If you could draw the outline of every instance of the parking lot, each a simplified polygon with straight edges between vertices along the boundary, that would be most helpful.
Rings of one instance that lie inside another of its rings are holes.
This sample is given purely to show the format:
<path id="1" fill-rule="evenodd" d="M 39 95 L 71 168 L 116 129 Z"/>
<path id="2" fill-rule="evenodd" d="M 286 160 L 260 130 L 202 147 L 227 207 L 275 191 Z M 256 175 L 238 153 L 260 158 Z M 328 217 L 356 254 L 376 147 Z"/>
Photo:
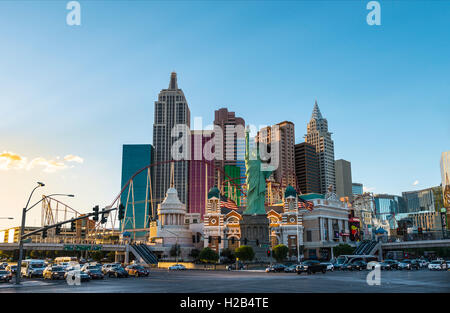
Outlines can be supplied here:
<path id="1" fill-rule="evenodd" d="M 205 271 L 199 270 L 171 271 L 160 269 L 153 269 L 148 277 L 111 278 L 107 277 L 102 280 L 93 280 L 82 283 L 78 286 L 71 286 L 64 280 L 45 281 L 41 279 L 24 279 L 22 286 L 17 287 L 12 284 L 0 283 L 0 292 L 16 293 L 53 292 L 64 293 L 68 292 L 85 293 L 121 293 L 125 292 L 140 293 L 164 293 L 168 292 L 179 293 L 191 292 L 206 293 L 212 292 L 235 293 L 239 292 L 248 293 L 318 293 L 322 292 L 335 293 L 351 293 L 355 292 L 374 293 L 384 292 L 389 293 L 412 293 L 423 292 L 427 293 L 450 292 L 450 271 L 432 271 L 425 269 L 413 271 L 381 271 L 381 285 L 369 286 L 366 281 L 366 277 L 369 271 L 338 271 L 308 275 L 298 275 L 294 273 L 266 273 L 262 271 Z"/>

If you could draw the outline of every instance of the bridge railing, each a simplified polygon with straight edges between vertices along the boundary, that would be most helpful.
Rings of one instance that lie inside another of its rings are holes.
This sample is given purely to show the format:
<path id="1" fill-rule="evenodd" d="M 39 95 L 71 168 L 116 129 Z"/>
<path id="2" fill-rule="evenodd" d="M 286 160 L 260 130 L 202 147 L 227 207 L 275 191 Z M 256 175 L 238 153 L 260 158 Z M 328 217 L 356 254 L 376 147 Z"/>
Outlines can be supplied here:
<path id="1" fill-rule="evenodd" d="M 384 244 L 385 243 L 406 242 L 411 241 L 438 240 L 446 239 L 450 239 L 450 231 L 444 231 L 441 230 L 437 231 L 431 231 L 423 232 L 422 234 L 416 233 L 408 234 L 404 235 L 390 236 L 382 237 L 381 240 Z"/>
<path id="2" fill-rule="evenodd" d="M 86 238 L 75 238 L 77 237 L 69 238 L 49 238 L 43 238 L 45 239 L 38 237 L 40 238 L 33 238 L 31 242 L 29 243 L 42 243 L 63 244 L 97 244 L 97 245 L 101 244 L 105 244 L 114 245 L 123 244 L 123 241 L 119 240 L 102 239 Z"/>

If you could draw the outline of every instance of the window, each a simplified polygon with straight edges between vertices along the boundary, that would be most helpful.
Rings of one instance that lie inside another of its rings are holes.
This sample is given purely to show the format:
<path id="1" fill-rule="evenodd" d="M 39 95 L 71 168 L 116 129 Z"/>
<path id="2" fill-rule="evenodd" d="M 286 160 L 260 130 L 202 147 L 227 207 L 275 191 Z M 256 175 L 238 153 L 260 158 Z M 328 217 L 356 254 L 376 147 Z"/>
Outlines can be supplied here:
<path id="1" fill-rule="evenodd" d="M 311 230 L 307 230 L 306 233 L 306 240 L 307 242 L 311 242 L 312 240 L 312 232 Z"/>

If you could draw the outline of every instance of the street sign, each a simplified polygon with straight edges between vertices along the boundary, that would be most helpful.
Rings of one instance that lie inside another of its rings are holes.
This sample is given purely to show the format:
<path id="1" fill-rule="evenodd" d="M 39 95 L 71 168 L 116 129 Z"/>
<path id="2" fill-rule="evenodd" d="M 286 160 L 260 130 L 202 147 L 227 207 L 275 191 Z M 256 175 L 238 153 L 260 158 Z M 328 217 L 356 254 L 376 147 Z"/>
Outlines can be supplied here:
<path id="1" fill-rule="evenodd" d="M 100 251 L 102 250 L 102 246 L 100 245 L 64 245 L 63 250 L 68 251 Z"/>

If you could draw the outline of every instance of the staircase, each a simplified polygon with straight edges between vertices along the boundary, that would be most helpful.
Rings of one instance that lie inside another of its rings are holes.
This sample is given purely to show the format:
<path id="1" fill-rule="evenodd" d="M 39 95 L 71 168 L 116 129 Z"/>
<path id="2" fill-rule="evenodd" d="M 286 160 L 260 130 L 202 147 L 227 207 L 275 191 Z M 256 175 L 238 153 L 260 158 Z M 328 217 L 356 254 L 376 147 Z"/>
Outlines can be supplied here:
<path id="1" fill-rule="evenodd" d="M 379 246 L 381 243 L 376 241 L 364 240 L 366 241 L 362 241 L 358 247 L 357 247 L 353 253 L 353 255 L 374 255 L 377 250 L 378 250 Z"/>
<path id="2" fill-rule="evenodd" d="M 147 264 L 156 264 L 158 263 L 158 259 L 156 256 L 150 249 L 147 245 L 143 244 L 133 244 L 131 245 L 130 246 L 130 251 L 135 255 L 136 259 L 140 259 L 144 261 Z"/>

